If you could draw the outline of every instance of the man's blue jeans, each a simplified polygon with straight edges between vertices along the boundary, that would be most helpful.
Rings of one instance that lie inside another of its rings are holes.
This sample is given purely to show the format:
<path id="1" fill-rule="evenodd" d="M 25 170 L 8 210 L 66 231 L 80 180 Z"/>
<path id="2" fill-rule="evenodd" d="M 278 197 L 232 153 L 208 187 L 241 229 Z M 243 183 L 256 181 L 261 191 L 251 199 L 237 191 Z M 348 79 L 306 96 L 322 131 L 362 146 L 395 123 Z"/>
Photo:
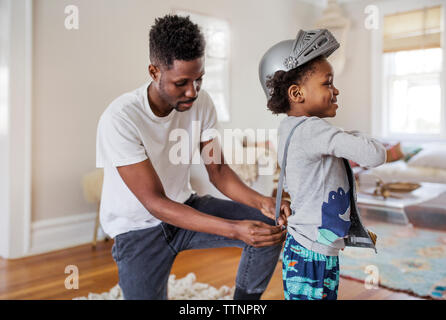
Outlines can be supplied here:
<path id="1" fill-rule="evenodd" d="M 119 283 L 125 299 L 167 299 L 167 282 L 176 255 L 182 250 L 227 247 L 238 247 L 243 248 L 236 279 L 236 288 L 250 294 L 261 294 L 266 288 L 275 269 L 282 246 L 281 244 L 272 246 L 257 248 L 250 246 L 239 240 L 234 240 L 221 236 L 182 229 L 163 222 L 159 225 L 151 228 L 127 232 L 116 236 L 112 251 L 113 257 L 117 264 L 119 273 Z M 239 220 L 259 220 L 274 226 L 274 221 L 263 215 L 259 210 L 237 202 L 219 199 L 208 195 L 201 197 L 194 194 L 185 203 L 201 212 L 226 219 Z"/>

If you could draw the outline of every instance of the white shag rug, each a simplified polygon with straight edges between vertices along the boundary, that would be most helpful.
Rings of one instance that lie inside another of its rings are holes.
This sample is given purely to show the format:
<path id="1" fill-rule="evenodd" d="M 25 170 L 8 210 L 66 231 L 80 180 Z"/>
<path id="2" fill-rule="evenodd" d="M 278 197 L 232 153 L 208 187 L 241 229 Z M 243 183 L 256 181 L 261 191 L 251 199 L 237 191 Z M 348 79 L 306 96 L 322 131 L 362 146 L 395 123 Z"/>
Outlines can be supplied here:
<path id="1" fill-rule="evenodd" d="M 222 286 L 219 290 L 208 284 L 196 282 L 196 277 L 194 273 L 190 273 L 182 279 L 176 279 L 176 275 L 170 275 L 168 281 L 168 300 L 232 300 L 235 288 L 235 287 L 230 288 L 226 286 Z M 87 297 L 77 297 L 72 300 L 123 300 L 122 290 L 117 284 L 109 292 L 99 293 L 89 293 Z"/>

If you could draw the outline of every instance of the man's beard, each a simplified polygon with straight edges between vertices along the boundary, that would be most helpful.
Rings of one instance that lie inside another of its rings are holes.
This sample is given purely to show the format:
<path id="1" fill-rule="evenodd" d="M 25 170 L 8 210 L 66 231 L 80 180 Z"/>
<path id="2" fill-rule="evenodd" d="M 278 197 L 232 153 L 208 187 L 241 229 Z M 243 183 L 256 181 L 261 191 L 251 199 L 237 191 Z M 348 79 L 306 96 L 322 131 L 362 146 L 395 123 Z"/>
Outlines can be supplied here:
<path id="1" fill-rule="evenodd" d="M 178 112 L 182 112 L 187 111 L 191 108 L 188 108 L 184 110 L 180 110 L 179 108 L 181 104 L 186 104 L 193 103 L 196 99 L 195 97 L 194 99 L 186 100 L 188 101 L 183 101 L 176 103 L 176 105 L 172 107 Z"/>

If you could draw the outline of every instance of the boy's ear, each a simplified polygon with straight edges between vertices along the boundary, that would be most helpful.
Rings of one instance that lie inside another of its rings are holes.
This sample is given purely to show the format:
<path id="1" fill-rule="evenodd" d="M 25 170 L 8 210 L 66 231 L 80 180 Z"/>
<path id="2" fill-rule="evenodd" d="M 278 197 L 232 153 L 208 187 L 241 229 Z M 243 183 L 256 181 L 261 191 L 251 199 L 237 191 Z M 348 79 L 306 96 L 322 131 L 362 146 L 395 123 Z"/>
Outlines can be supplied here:
<path id="1" fill-rule="evenodd" d="M 302 103 L 305 101 L 302 89 L 301 87 L 295 84 L 292 84 L 288 89 L 288 95 L 289 99 L 293 102 Z"/>
<path id="2" fill-rule="evenodd" d="M 160 69 L 156 66 L 152 64 L 150 64 L 148 68 L 149 75 L 150 75 L 153 81 L 158 81 L 158 80 L 160 76 Z"/>

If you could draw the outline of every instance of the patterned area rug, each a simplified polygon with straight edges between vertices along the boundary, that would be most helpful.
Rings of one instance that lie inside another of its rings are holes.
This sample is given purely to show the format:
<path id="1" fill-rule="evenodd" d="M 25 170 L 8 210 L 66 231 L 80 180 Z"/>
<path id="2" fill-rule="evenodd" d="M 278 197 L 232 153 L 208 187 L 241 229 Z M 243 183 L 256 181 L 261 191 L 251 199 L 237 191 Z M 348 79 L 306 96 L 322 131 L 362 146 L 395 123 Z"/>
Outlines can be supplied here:
<path id="1" fill-rule="evenodd" d="M 377 223 L 369 226 L 370 230 L 378 234 L 377 247 L 377 255 L 374 250 L 348 247 L 340 253 L 340 262 L 341 276 L 364 281 L 367 279 L 367 285 L 372 284 L 374 279 L 379 279 L 379 285 L 389 289 L 408 293 L 420 297 L 434 299 L 446 299 L 446 232 L 435 231 L 382 223 Z"/>
<path id="2" fill-rule="evenodd" d="M 190 273 L 182 279 L 176 279 L 176 275 L 170 275 L 168 282 L 168 300 L 229 300 L 233 299 L 234 287 L 230 288 L 226 286 L 223 286 L 219 289 L 214 288 L 208 284 L 196 282 L 196 277 L 194 273 Z M 77 297 L 72 300 L 122 300 L 123 298 L 122 292 L 120 287 L 117 285 L 108 292 L 100 293 L 91 293 L 86 297 Z"/>

